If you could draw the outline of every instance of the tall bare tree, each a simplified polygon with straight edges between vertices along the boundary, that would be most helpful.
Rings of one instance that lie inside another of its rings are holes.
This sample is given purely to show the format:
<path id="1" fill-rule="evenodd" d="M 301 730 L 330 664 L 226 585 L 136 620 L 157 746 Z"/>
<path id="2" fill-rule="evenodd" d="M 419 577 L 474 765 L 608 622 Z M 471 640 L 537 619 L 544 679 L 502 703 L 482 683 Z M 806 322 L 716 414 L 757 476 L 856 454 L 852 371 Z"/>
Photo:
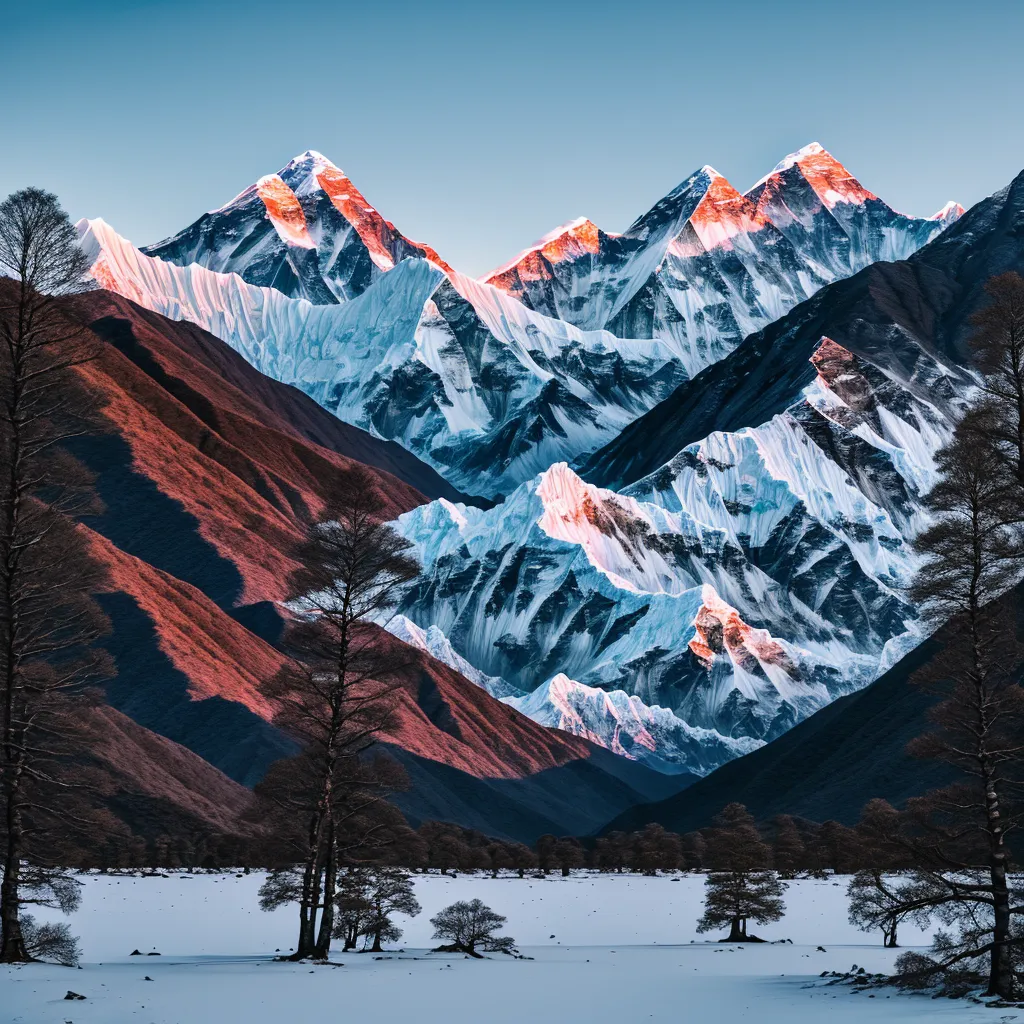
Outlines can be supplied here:
<path id="1" fill-rule="evenodd" d="M 0 206 L 0 777 L 3 880 L 0 884 L 0 962 L 19 962 L 33 958 L 22 926 L 21 909 L 33 903 L 73 910 L 78 892 L 72 881 L 47 862 L 38 833 L 52 823 L 62 790 L 69 786 L 66 766 L 78 720 L 78 707 L 90 699 L 90 685 L 111 672 L 106 655 L 90 646 L 108 627 L 91 595 L 102 576 L 72 518 L 95 507 L 90 477 L 63 445 L 96 426 L 93 403 L 75 369 L 92 356 L 83 327 L 71 316 L 61 298 L 81 290 L 88 263 L 77 244 L 74 229 L 53 195 L 33 188 L 12 194 Z M 33 864 L 25 863 L 31 843 Z"/>
<path id="2" fill-rule="evenodd" d="M 950 929 L 937 935 L 930 958 L 908 952 L 896 964 L 906 983 L 942 982 L 985 967 L 989 994 L 1012 998 L 1019 988 L 1013 961 L 1019 957 L 1012 916 L 1024 912 L 1009 875 L 1008 837 L 1019 825 L 1020 789 L 1024 766 L 1024 693 L 1018 679 L 1022 655 L 1012 603 L 1001 597 L 1020 578 L 1024 556 L 1024 495 L 1015 458 L 1007 458 L 1007 440 L 993 431 L 978 431 L 978 418 L 991 415 L 991 406 L 968 414 L 938 458 L 939 482 L 925 499 L 933 522 L 915 541 L 924 560 L 911 592 L 928 622 L 943 629 L 943 651 L 912 680 L 935 695 L 930 728 L 909 745 L 913 754 L 945 762 L 956 781 L 910 801 L 892 832 L 915 871 L 900 881 L 886 882 L 876 870 L 850 891 L 858 905 L 852 908 L 868 923 L 888 918 L 893 930 L 899 918 L 935 916 Z M 894 816 L 883 807 L 875 807 L 875 816 Z"/>
<path id="3" fill-rule="evenodd" d="M 381 798 L 399 785 L 396 766 L 384 759 L 370 760 L 367 753 L 392 720 L 398 687 L 409 664 L 398 645 L 373 625 L 386 619 L 406 585 L 419 574 L 419 565 L 409 554 L 409 545 L 384 520 L 386 507 L 371 473 L 353 468 L 339 484 L 335 495 L 293 554 L 298 565 L 290 580 L 290 604 L 296 615 L 284 645 L 293 660 L 265 685 L 264 692 L 276 707 L 275 722 L 302 743 L 302 754 L 273 770 L 264 789 L 294 822 L 301 822 L 301 867 L 297 873 L 279 872 L 270 875 L 260 897 L 265 908 L 292 901 L 298 903 L 300 922 L 295 958 L 327 958 L 333 933 L 338 870 L 345 852 L 372 844 L 388 826 Z"/>

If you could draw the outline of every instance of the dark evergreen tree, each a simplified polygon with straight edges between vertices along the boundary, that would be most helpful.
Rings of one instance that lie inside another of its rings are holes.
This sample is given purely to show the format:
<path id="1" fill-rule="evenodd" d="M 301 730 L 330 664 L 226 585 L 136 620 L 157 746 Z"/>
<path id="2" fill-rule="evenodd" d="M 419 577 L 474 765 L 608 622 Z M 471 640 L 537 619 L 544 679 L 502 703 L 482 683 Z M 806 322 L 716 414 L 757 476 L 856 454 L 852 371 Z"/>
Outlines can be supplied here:
<path id="1" fill-rule="evenodd" d="M 804 842 L 791 815 L 779 815 L 773 820 L 774 832 L 772 851 L 772 859 L 775 868 L 783 878 L 792 878 L 798 870 L 805 866 L 807 854 Z"/>
<path id="2" fill-rule="evenodd" d="M 430 920 L 435 929 L 434 938 L 447 941 L 443 949 L 461 952 L 476 958 L 482 957 L 480 951 L 514 953 L 514 938 L 495 935 L 505 924 L 507 918 L 496 913 L 476 898 L 471 901 L 459 901 L 446 908 Z"/>
<path id="3" fill-rule="evenodd" d="M 747 931 L 748 920 L 763 925 L 779 920 L 784 914 L 783 894 L 786 887 L 769 867 L 770 852 L 759 833 L 753 818 L 742 804 L 731 803 L 716 817 L 707 837 L 707 853 L 712 869 L 706 880 L 704 914 L 698 923 L 698 931 L 702 933 L 729 925 L 730 931 L 727 942 L 759 941 Z"/>
<path id="4" fill-rule="evenodd" d="M 633 867 L 647 875 L 656 875 L 658 870 L 673 871 L 678 869 L 682 860 L 681 840 L 678 835 L 668 832 L 660 824 L 650 823 L 640 832 L 636 834 L 633 846 Z"/>

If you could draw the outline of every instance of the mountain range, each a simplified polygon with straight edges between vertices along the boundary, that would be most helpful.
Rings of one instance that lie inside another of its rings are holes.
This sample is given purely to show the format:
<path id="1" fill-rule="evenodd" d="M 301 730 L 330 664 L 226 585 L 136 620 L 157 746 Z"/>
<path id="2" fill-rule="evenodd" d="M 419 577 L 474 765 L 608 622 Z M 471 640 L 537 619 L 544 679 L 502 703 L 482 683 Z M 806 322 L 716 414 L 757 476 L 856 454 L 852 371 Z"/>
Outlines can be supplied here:
<path id="1" fill-rule="evenodd" d="M 327 158 L 310 150 L 167 240 L 138 250 L 100 220 L 78 227 L 100 290 L 76 301 L 104 346 L 102 390 L 115 431 L 83 445 L 108 510 L 87 525 L 115 583 L 105 602 L 116 625 L 110 643 L 122 671 L 108 692 L 112 709 L 238 787 L 251 786 L 292 741 L 272 728 L 255 684 L 280 663 L 278 611 L 289 541 L 315 513 L 333 476 L 353 460 L 374 468 L 397 529 L 412 543 L 424 571 L 386 628 L 419 651 L 421 670 L 388 746 L 415 780 L 400 802 L 411 820 L 439 816 L 505 835 L 590 831 L 653 800 L 685 801 L 692 779 L 766 755 L 799 722 L 832 712 L 901 662 L 925 636 L 903 589 L 917 565 L 910 541 L 924 522 L 919 500 L 934 480 L 934 459 L 973 384 L 963 337 L 985 278 L 1019 263 L 1019 183 L 965 213 L 953 203 L 928 220 L 895 213 L 816 143 L 788 157 L 745 194 L 704 166 L 620 235 L 574 220 L 480 281 L 458 273 L 430 246 L 404 238 Z"/>

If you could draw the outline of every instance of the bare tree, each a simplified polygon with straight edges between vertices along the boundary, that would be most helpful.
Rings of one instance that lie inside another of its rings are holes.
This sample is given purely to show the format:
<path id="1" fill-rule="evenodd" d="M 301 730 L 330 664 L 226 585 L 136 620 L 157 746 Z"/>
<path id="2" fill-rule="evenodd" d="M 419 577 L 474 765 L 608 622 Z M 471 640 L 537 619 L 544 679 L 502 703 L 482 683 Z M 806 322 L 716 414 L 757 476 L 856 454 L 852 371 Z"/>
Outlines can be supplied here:
<path id="1" fill-rule="evenodd" d="M 370 896 L 371 877 L 369 868 L 364 867 L 352 867 L 342 875 L 336 899 L 337 911 L 334 927 L 334 938 L 343 939 L 343 950 L 347 951 L 355 948 L 359 938 L 363 935 L 372 911 Z"/>
<path id="2" fill-rule="evenodd" d="M 370 845 L 388 831 L 388 821 L 380 805 L 384 796 L 400 786 L 400 768 L 386 759 L 368 760 L 368 752 L 391 723 L 403 675 L 411 663 L 376 625 L 393 609 L 404 587 L 419 573 L 418 563 L 408 555 L 409 545 L 384 520 L 385 506 L 372 475 L 359 468 L 349 473 L 293 555 L 298 565 L 290 580 L 290 604 L 297 616 L 286 637 L 285 650 L 294 657 L 263 689 L 276 709 L 274 721 L 303 744 L 302 754 L 281 767 L 260 793 L 285 809 L 294 824 L 302 822 L 299 877 L 289 880 L 283 872 L 270 876 L 260 899 L 268 908 L 286 899 L 298 903 L 301 929 L 294 958 L 327 958 L 334 926 L 337 878 L 345 852 Z"/>
<path id="3" fill-rule="evenodd" d="M 898 944 L 898 926 L 904 920 L 912 920 L 923 928 L 929 921 L 929 910 L 927 906 L 914 905 L 927 893 L 918 886 L 904 878 L 888 874 L 878 867 L 859 870 L 852 878 L 847 889 L 849 904 L 849 922 L 864 931 L 881 930 L 885 948 L 896 948 Z"/>
<path id="4" fill-rule="evenodd" d="M 429 922 L 435 927 L 434 939 L 448 940 L 446 946 L 439 947 L 441 951 L 459 951 L 476 958 L 482 958 L 478 948 L 488 952 L 514 953 L 514 938 L 494 934 L 505 925 L 506 918 L 496 913 L 476 898 L 471 901 L 459 901 L 444 909 Z"/>
<path id="5" fill-rule="evenodd" d="M 1011 927 L 1014 900 L 1009 879 L 1007 836 L 1019 825 L 1019 815 L 1011 810 L 1019 795 L 1024 748 L 1020 732 L 1024 695 L 1014 668 L 1021 660 L 1014 618 L 1000 597 L 1019 577 L 1024 549 L 1020 528 L 1023 495 L 1013 465 L 1005 460 L 996 445 L 981 443 L 977 434 L 958 430 L 949 446 L 939 454 L 940 481 L 926 499 L 935 521 L 916 541 L 924 561 L 912 592 L 930 622 L 944 623 L 944 650 L 914 681 L 934 693 L 938 701 L 931 713 L 932 728 L 910 744 L 913 754 L 946 762 L 963 780 L 908 802 L 906 836 L 918 869 L 899 894 L 905 911 L 929 909 L 960 932 L 944 935 L 935 946 L 932 967 L 935 977 L 987 958 L 989 993 L 1009 998 L 1016 992 Z M 920 960 L 914 959 L 914 971 L 920 973 Z"/>
<path id="6" fill-rule="evenodd" d="M 75 826 L 68 812 L 60 821 L 61 795 L 70 785 L 67 765 L 79 727 L 81 706 L 91 700 L 90 685 L 111 674 L 110 659 L 91 645 L 108 627 L 92 596 L 104 574 L 89 557 L 84 536 L 71 519 L 96 507 L 89 474 L 63 447 L 68 441 L 96 428 L 95 406 L 76 369 L 93 356 L 86 332 L 60 299 L 81 289 L 88 262 L 78 245 L 74 230 L 54 196 L 37 189 L 25 189 L 0 203 L 0 784 L 3 881 L 0 885 L 0 962 L 30 961 L 34 953 L 19 916 L 22 906 L 36 904 L 71 910 L 77 903 L 77 888 L 46 856 L 43 830 L 59 825 L 65 832 Z"/>

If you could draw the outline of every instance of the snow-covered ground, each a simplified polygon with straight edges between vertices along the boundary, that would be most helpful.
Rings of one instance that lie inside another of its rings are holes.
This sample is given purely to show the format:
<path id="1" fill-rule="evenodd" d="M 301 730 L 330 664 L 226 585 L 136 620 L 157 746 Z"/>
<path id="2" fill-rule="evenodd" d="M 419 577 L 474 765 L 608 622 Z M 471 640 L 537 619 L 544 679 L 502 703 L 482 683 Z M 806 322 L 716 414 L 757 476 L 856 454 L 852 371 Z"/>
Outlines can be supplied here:
<path id="1" fill-rule="evenodd" d="M 820 982 L 819 973 L 859 965 L 870 971 L 888 970 L 895 954 L 880 947 L 880 936 L 862 934 L 847 923 L 844 879 L 795 881 L 787 892 L 788 916 L 776 925 L 756 929 L 765 939 L 791 939 L 793 944 L 736 946 L 716 943 L 694 931 L 701 910 L 703 879 L 695 876 L 650 878 L 579 873 L 568 879 L 416 876 L 415 888 L 424 912 L 414 920 L 402 919 L 404 951 L 378 961 L 370 954 L 335 954 L 338 966 L 274 963 L 272 957 L 293 942 L 293 912 L 261 913 L 256 898 L 261 876 L 87 877 L 83 909 L 71 920 L 84 950 L 83 970 L 39 966 L 0 969 L 0 1021 L 7 1024 L 291 1024 L 299 1020 L 336 1019 L 425 1024 L 538 1024 L 545 1021 L 629 1024 L 756 1021 L 763 1024 L 953 1021 L 965 1023 L 994 1020 L 991 1010 L 943 1000 L 878 991 L 874 995 Z M 482 961 L 425 952 L 432 945 L 429 918 L 451 901 L 478 897 L 508 918 L 507 929 L 531 961 L 498 957 Z M 900 936 L 905 945 L 924 944 L 928 936 L 909 928 Z M 87 996 L 84 1001 L 64 1001 L 68 988 Z M 129 957 L 133 949 L 161 956 Z M 1019 1019 L 1011 1010 L 1003 1021 Z"/>

